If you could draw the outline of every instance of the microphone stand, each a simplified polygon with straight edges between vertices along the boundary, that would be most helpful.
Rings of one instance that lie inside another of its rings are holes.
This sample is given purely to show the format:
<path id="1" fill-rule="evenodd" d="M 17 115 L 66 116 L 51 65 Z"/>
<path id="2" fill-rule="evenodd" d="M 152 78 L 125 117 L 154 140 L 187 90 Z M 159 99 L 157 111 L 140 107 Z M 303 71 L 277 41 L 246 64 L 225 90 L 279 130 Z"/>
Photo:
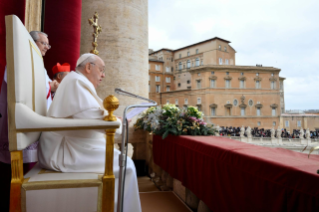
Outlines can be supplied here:
<path id="1" fill-rule="evenodd" d="M 115 88 L 115 92 L 121 95 L 123 95 L 139 99 L 145 100 L 149 102 L 149 104 L 140 104 L 130 105 L 126 107 L 123 113 L 122 132 L 121 153 L 119 156 L 119 165 L 120 167 L 119 178 L 118 199 L 117 212 L 123 212 L 124 189 L 127 161 L 127 154 L 128 134 L 128 125 L 126 115 L 127 117 L 127 112 L 129 109 L 136 108 L 141 107 L 139 108 L 148 107 L 152 107 L 158 105 L 155 101 L 139 96 L 129 92 L 123 90 L 119 88 Z"/>

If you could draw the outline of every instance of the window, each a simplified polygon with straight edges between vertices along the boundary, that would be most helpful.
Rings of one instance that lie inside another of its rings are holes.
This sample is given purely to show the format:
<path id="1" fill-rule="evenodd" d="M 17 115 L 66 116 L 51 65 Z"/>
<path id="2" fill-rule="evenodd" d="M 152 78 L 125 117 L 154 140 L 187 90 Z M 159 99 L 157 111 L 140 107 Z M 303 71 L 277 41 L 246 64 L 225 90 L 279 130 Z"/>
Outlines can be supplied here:
<path id="1" fill-rule="evenodd" d="M 244 88 L 244 80 L 240 80 L 240 88 Z"/>
<path id="2" fill-rule="evenodd" d="M 262 86 L 260 86 L 260 81 L 256 81 L 256 89 L 258 89 Z"/>
<path id="3" fill-rule="evenodd" d="M 227 47 L 225 45 L 224 49 L 225 53 L 227 51 Z"/>
<path id="4" fill-rule="evenodd" d="M 197 97 L 197 104 L 201 104 L 201 97 Z"/>
<path id="5" fill-rule="evenodd" d="M 226 72 L 226 75 L 229 75 L 229 72 Z"/>
<path id="6" fill-rule="evenodd" d="M 182 86 L 181 85 L 181 83 L 178 83 L 178 87 Z"/>
<path id="7" fill-rule="evenodd" d="M 202 111 L 202 109 L 201 105 L 199 105 L 197 106 L 198 110 L 198 111 Z"/>
<path id="8" fill-rule="evenodd" d="M 186 97 L 184 100 L 184 104 L 188 104 L 188 99 Z"/>
<path id="9" fill-rule="evenodd" d="M 257 108 L 257 116 L 260 116 L 261 115 L 261 111 L 260 108 Z"/>
<path id="10" fill-rule="evenodd" d="M 273 126 L 276 126 L 276 122 L 274 120 L 273 122 Z"/>
<path id="11" fill-rule="evenodd" d="M 236 98 L 233 102 L 233 105 L 236 106 L 238 105 L 238 100 Z"/>
<path id="12" fill-rule="evenodd" d="M 199 74 L 198 72 L 197 76 L 201 76 L 200 72 Z"/>
<path id="13" fill-rule="evenodd" d="M 170 91 L 170 86 L 166 86 L 166 91 Z"/>
<path id="14" fill-rule="evenodd" d="M 166 72 L 170 72 L 170 67 L 166 67 Z"/>
<path id="15" fill-rule="evenodd" d="M 221 49 L 221 45 L 220 44 L 218 48 L 219 48 L 220 51 Z"/>
<path id="16" fill-rule="evenodd" d="M 283 87 L 283 82 L 281 80 L 280 84 L 280 88 L 282 91 Z"/>
<path id="17" fill-rule="evenodd" d="M 166 100 L 166 103 L 169 104 L 170 103 L 169 100 Z"/>
<path id="18" fill-rule="evenodd" d="M 289 121 L 285 121 L 285 127 L 289 127 Z"/>
<path id="19" fill-rule="evenodd" d="M 245 74 L 242 72 L 239 74 L 242 76 Z"/>
<path id="20" fill-rule="evenodd" d="M 214 75 L 214 71 L 212 71 L 211 74 Z"/>
<path id="21" fill-rule="evenodd" d="M 260 126 L 261 124 L 261 122 L 257 122 L 257 125 Z"/>
<path id="22" fill-rule="evenodd" d="M 187 84 L 190 84 L 190 80 L 187 80 Z"/>
<path id="23" fill-rule="evenodd" d="M 201 80 L 197 80 L 197 89 L 200 89 L 201 87 Z"/>
<path id="24" fill-rule="evenodd" d="M 156 85 L 156 93 L 159 93 L 160 91 L 160 85 Z"/>
<path id="25" fill-rule="evenodd" d="M 187 56 L 190 56 L 190 52 L 187 52 Z"/>
<path id="26" fill-rule="evenodd" d="M 271 81 L 271 89 L 275 89 L 275 82 L 273 81 Z"/>
<path id="27" fill-rule="evenodd" d="M 191 68 L 191 61 L 189 60 L 187 60 L 187 67 L 188 69 Z"/>
<path id="28" fill-rule="evenodd" d="M 159 65 L 155 65 L 155 69 L 158 71 L 159 71 L 161 66 Z"/>
<path id="29" fill-rule="evenodd" d="M 175 99 L 175 105 L 178 105 L 178 99 Z"/>
<path id="30" fill-rule="evenodd" d="M 179 70 L 182 70 L 182 62 L 179 62 Z"/>
<path id="31" fill-rule="evenodd" d="M 271 73 L 271 76 L 274 76 L 274 73 Z"/>
<path id="32" fill-rule="evenodd" d="M 200 65 L 200 61 L 199 58 L 196 58 L 196 66 L 199 66 Z"/>
<path id="33" fill-rule="evenodd" d="M 300 127 L 301 127 L 301 121 L 297 121 L 297 126 Z"/>
<path id="34" fill-rule="evenodd" d="M 166 77 L 166 82 L 169 83 L 171 82 L 171 78 L 170 77 Z"/>
<path id="35" fill-rule="evenodd" d="M 228 65 L 229 65 L 229 60 L 227 59 L 225 59 L 225 64 Z"/>
<path id="36" fill-rule="evenodd" d="M 222 65 L 223 63 L 222 58 L 219 58 L 219 65 Z"/>
<path id="37" fill-rule="evenodd" d="M 248 102 L 249 107 L 250 106 L 253 106 L 253 100 L 250 99 Z"/>
<path id="38" fill-rule="evenodd" d="M 256 76 L 259 76 L 259 73 L 256 73 Z"/>
<path id="39" fill-rule="evenodd" d="M 210 80 L 210 86 L 211 88 L 215 88 L 215 80 L 211 79 L 213 80 Z"/>
<path id="40" fill-rule="evenodd" d="M 173 66 L 172 68 L 171 66 L 171 72 L 175 71 L 174 70 Z"/>
<path id="41" fill-rule="evenodd" d="M 216 108 L 211 108 L 211 116 L 216 116 Z"/>
<path id="42" fill-rule="evenodd" d="M 183 55 L 179 54 L 179 58 L 181 58 L 181 56 Z"/>
<path id="43" fill-rule="evenodd" d="M 245 116 L 245 108 L 241 108 L 241 116 Z"/>
<path id="44" fill-rule="evenodd" d="M 201 60 L 201 65 L 203 65 L 203 60 Z"/>
<path id="45" fill-rule="evenodd" d="M 225 80 L 225 86 L 226 88 L 230 88 L 230 80 Z"/>
<path id="46" fill-rule="evenodd" d="M 197 55 L 199 51 L 197 50 L 199 49 L 196 49 L 196 53 Z"/>
<path id="47" fill-rule="evenodd" d="M 272 108 L 272 116 L 276 116 L 276 108 Z"/>
<path id="48" fill-rule="evenodd" d="M 155 82 L 160 82 L 160 76 L 155 76 Z"/>

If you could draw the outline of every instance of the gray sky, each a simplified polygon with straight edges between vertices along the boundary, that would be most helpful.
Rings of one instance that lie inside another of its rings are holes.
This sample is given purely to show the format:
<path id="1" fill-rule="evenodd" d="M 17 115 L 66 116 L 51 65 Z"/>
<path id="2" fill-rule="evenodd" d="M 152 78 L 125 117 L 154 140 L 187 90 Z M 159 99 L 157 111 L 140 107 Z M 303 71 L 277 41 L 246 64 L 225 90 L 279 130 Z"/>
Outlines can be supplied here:
<path id="1" fill-rule="evenodd" d="M 211 38 L 216 36 L 231 41 L 230 45 L 236 50 L 236 65 L 247 65 L 254 66 L 259 63 L 265 66 L 272 66 L 281 69 L 280 76 L 285 77 L 285 99 L 286 109 L 319 109 L 319 0 L 313 0 L 243 0 L 149 0 L 149 48 L 156 50 L 163 48 L 175 49 Z"/>

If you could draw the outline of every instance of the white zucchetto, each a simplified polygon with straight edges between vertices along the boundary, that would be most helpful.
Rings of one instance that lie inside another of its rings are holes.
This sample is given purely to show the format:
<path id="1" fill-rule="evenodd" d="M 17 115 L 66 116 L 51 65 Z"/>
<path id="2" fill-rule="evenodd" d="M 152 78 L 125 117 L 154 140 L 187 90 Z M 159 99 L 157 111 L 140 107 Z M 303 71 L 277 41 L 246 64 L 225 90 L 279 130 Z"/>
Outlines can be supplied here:
<path id="1" fill-rule="evenodd" d="M 83 53 L 77 61 L 76 66 L 77 68 L 79 65 L 90 57 L 93 56 L 97 56 L 95 54 L 89 53 L 85 53 L 84 55 Z"/>

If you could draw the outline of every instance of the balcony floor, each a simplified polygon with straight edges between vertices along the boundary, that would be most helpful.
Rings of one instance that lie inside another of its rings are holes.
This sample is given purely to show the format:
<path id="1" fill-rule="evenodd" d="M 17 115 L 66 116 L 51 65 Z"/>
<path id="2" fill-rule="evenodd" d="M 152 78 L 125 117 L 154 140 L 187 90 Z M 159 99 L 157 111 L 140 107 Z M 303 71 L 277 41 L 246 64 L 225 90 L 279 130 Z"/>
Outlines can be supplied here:
<path id="1" fill-rule="evenodd" d="M 140 197 L 142 209 L 143 212 L 164 212 L 162 211 L 169 212 L 189 212 L 193 211 L 191 210 L 177 197 L 173 191 L 160 191 L 150 179 L 149 177 L 139 177 L 138 180 L 139 189 L 140 193 Z"/>

